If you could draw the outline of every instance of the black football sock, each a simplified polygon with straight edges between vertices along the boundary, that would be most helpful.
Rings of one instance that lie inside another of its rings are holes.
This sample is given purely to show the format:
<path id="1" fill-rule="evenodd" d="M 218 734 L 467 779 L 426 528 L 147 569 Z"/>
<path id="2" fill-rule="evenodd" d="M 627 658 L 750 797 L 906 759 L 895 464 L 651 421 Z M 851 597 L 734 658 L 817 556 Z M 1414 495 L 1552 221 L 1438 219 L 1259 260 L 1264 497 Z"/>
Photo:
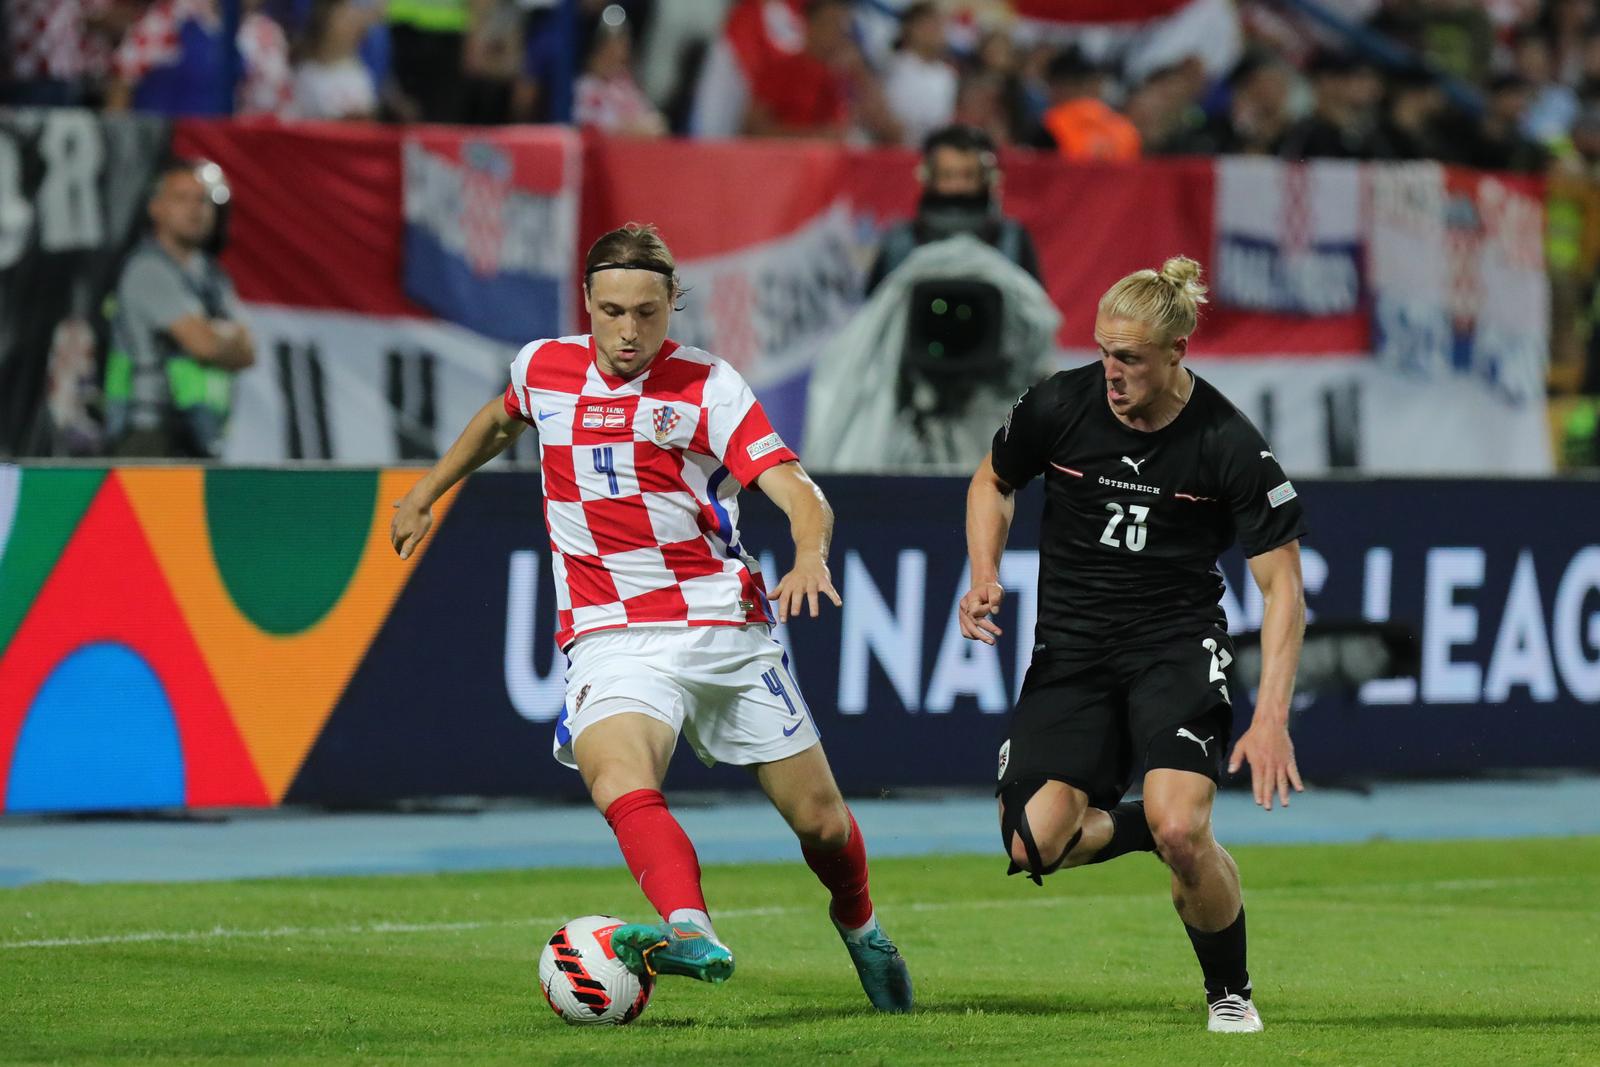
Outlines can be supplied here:
<path id="1" fill-rule="evenodd" d="M 1112 821 L 1112 837 L 1088 863 L 1092 864 L 1104 862 L 1134 851 L 1154 851 L 1154 840 L 1145 816 L 1143 800 L 1123 803 L 1107 812 Z"/>
<path id="2" fill-rule="evenodd" d="M 1208 1004 L 1226 995 L 1237 994 L 1247 998 L 1252 994 L 1246 964 L 1246 926 L 1243 905 L 1232 925 L 1215 932 L 1204 932 L 1184 924 L 1203 972 Z"/>

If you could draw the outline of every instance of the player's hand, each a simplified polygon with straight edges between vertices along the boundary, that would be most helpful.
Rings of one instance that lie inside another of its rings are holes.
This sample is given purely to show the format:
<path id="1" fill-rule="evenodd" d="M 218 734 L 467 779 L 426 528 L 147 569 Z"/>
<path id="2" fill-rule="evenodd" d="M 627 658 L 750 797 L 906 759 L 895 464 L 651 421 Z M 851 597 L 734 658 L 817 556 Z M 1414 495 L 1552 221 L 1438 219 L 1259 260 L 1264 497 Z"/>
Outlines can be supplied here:
<path id="1" fill-rule="evenodd" d="M 394 504 L 395 514 L 392 520 L 390 533 L 392 546 L 402 560 L 408 559 L 431 527 L 432 522 L 431 507 L 416 501 L 409 494 Z"/>
<path id="2" fill-rule="evenodd" d="M 1004 588 L 997 582 L 992 581 L 975 585 L 962 598 L 958 607 L 959 626 L 964 637 L 993 645 L 1004 631 L 989 617 L 998 613 L 1004 597 Z"/>
<path id="3" fill-rule="evenodd" d="M 1229 774 L 1237 774 L 1244 761 L 1250 764 L 1253 794 L 1256 803 L 1268 811 L 1272 810 L 1274 793 L 1286 809 L 1289 805 L 1290 787 L 1298 792 L 1304 789 L 1295 760 L 1293 745 L 1286 726 L 1259 720 L 1249 728 L 1236 744 L 1230 757 L 1228 767 Z"/>
<path id="4" fill-rule="evenodd" d="M 828 566 L 819 559 L 797 560 L 795 567 L 780 580 L 774 592 L 779 621 L 786 623 L 791 616 L 798 616 L 803 606 L 809 605 L 809 617 L 818 618 L 820 604 L 819 595 L 826 595 L 836 607 L 842 607 L 842 598 L 833 586 Z"/>

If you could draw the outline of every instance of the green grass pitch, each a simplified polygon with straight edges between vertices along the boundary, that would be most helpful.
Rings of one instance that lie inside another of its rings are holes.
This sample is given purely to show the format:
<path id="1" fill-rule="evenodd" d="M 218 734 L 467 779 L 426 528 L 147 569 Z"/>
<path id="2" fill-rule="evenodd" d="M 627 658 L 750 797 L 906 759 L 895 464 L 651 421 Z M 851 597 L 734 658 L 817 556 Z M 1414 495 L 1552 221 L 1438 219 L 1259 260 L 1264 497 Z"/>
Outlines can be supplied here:
<path id="1" fill-rule="evenodd" d="M 622 868 L 166 885 L 38 886 L 0 892 L 0 1062 L 543 1064 L 1122 1064 L 1600 1064 L 1600 838 L 1490 842 L 1241 848 L 1257 999 L 1268 1029 L 1256 1036 L 1205 1034 L 1197 965 L 1167 898 L 1165 872 L 1141 855 L 1048 879 L 1044 890 L 1002 874 L 1000 858 L 959 856 L 877 861 L 872 871 L 878 911 L 914 969 L 920 1010 L 910 1018 L 872 1015 L 824 912 L 822 891 L 799 863 L 710 867 L 705 888 L 740 969 L 723 988 L 663 979 L 643 1019 L 628 1028 L 567 1028 L 536 992 L 534 963 L 539 945 L 563 918 L 598 911 L 643 918 L 648 908 Z"/>

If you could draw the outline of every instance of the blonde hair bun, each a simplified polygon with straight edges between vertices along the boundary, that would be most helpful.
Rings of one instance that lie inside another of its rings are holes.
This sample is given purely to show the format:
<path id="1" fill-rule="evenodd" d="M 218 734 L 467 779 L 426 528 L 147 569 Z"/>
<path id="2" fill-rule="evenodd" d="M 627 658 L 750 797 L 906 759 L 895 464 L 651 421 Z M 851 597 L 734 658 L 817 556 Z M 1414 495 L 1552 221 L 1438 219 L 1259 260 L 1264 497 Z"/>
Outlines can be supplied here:
<path id="1" fill-rule="evenodd" d="M 1144 269 L 1125 276 L 1108 289 L 1099 302 L 1098 312 L 1109 317 L 1143 322 L 1152 327 L 1163 343 L 1190 336 L 1197 324 L 1198 306 L 1206 302 L 1207 287 L 1200 281 L 1202 270 L 1200 262 L 1180 254 L 1166 260 L 1160 270 Z"/>
<path id="2" fill-rule="evenodd" d="M 1205 295 L 1208 289 L 1200 280 L 1202 273 L 1202 268 L 1200 263 L 1186 256 L 1180 255 L 1167 259 L 1163 264 L 1159 273 L 1162 278 L 1181 290 L 1197 304 L 1207 302 Z"/>

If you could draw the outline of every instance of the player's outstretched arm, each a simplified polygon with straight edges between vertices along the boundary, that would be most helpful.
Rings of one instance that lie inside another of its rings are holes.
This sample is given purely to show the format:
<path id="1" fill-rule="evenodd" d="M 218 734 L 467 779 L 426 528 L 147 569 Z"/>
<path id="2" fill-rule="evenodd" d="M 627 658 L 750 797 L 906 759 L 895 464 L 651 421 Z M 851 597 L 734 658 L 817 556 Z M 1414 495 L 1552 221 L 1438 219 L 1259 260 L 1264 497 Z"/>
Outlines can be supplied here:
<path id="1" fill-rule="evenodd" d="M 832 584 L 827 559 L 830 548 L 834 521 L 833 513 L 821 490 L 809 477 L 798 462 L 789 461 L 770 468 L 757 477 L 756 484 L 789 517 L 795 546 L 794 568 L 780 580 L 773 594 L 780 621 L 787 622 L 790 617 L 799 614 L 803 604 L 809 606 L 809 615 L 814 618 L 819 615 L 819 595 L 825 595 L 837 606 L 842 606 L 842 599 Z"/>
<path id="2" fill-rule="evenodd" d="M 1289 805 L 1290 788 L 1303 790 L 1288 729 L 1288 719 L 1305 624 L 1305 608 L 1299 544 L 1298 539 L 1248 560 L 1253 577 L 1264 595 L 1265 607 L 1261 632 L 1262 670 L 1252 724 L 1236 745 L 1229 761 L 1229 773 L 1236 773 L 1244 761 L 1250 764 L 1254 797 L 1258 804 L 1270 812 L 1275 793 L 1285 808 Z"/>
<path id="3" fill-rule="evenodd" d="M 432 524 L 431 508 L 434 502 L 460 480 L 500 453 L 526 429 L 526 424 L 508 414 L 502 397 L 497 397 L 475 415 L 451 447 L 394 507 L 395 513 L 391 526 L 391 542 L 401 559 L 408 559 L 428 531 Z"/>
<path id="4" fill-rule="evenodd" d="M 1000 562 L 1015 510 L 1014 489 L 994 472 L 991 453 L 982 461 L 970 484 L 967 499 L 966 527 L 972 585 L 958 605 L 959 626 L 964 637 L 993 645 L 1003 631 L 990 617 L 999 611 L 1005 592 L 998 580 Z"/>

